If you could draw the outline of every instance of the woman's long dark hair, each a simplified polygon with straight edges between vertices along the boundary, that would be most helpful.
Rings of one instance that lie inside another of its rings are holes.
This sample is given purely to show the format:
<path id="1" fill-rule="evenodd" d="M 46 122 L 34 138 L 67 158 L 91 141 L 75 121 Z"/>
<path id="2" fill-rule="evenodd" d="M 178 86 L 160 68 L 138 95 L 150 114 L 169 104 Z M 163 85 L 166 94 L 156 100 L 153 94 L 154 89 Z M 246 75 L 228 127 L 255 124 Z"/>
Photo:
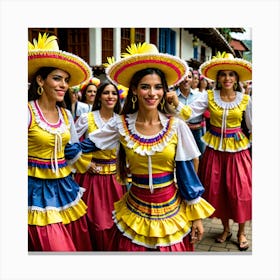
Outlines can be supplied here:
<path id="1" fill-rule="evenodd" d="M 67 110 L 68 109 L 71 113 L 72 111 L 72 105 L 70 97 L 70 93 L 71 95 L 73 90 L 70 88 L 66 91 L 64 98 L 64 102 Z"/>
<path id="2" fill-rule="evenodd" d="M 36 73 L 32 79 L 28 90 L 28 102 L 34 100 L 36 100 L 40 98 L 40 96 L 37 92 L 39 86 L 36 79 L 38 77 L 36 76 L 41 76 L 43 80 L 45 80 L 49 74 L 53 71 L 57 69 L 58 68 L 50 67 L 41 67 Z M 64 101 L 60 102 L 57 102 L 57 105 L 65 108 L 66 106 L 64 102 Z M 66 93 L 67 95 L 67 92 Z"/>
<path id="3" fill-rule="evenodd" d="M 132 104 L 133 91 L 138 87 L 139 83 L 144 76 L 152 74 L 156 74 L 160 77 L 163 87 L 164 93 L 163 97 L 164 101 L 167 92 L 169 91 L 166 79 L 164 73 L 160 70 L 156 68 L 146 68 L 135 73 L 131 79 L 129 88 L 122 111 L 121 110 L 121 115 L 127 114 L 131 114 L 135 112 L 139 109 L 138 101 L 136 101 L 134 110 Z M 120 146 L 117 159 L 117 169 L 118 177 L 121 183 L 125 184 L 127 180 L 127 175 L 129 172 L 127 165 L 125 150 L 121 144 Z M 163 108 L 160 103 L 158 106 L 158 110 L 164 114 L 175 115 L 175 112 L 171 105 L 165 100 Z"/>
<path id="4" fill-rule="evenodd" d="M 120 113 L 121 107 L 119 91 L 116 85 L 111 82 L 107 80 L 106 80 L 100 84 L 97 88 L 97 92 L 95 98 L 92 108 L 92 111 L 99 110 L 101 109 L 101 101 L 100 103 L 101 96 L 104 90 L 108 85 L 112 85 L 115 89 L 117 93 L 117 101 L 115 106 L 114 107 L 114 112 L 118 114 Z"/>

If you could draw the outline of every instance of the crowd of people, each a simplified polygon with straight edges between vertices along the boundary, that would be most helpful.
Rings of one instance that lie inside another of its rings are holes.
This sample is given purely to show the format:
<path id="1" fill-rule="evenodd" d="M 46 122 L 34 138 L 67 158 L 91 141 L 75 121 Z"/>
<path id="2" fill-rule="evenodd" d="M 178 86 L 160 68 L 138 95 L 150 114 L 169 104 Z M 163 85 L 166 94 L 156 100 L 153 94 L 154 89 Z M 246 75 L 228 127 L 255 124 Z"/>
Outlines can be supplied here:
<path id="1" fill-rule="evenodd" d="M 94 77 L 90 66 L 77 55 L 60 50 L 55 36 L 40 35 L 28 47 L 28 251 L 143 251 L 178 252 L 195 250 L 195 244 L 201 240 L 204 234 L 203 219 L 216 217 L 222 220 L 223 232 L 214 240 L 219 243 L 227 242 L 232 236 L 229 220 L 234 220 L 239 226 L 237 237 L 239 251 L 250 248 L 245 233 L 246 222 L 252 219 L 252 164 L 251 160 L 252 110 L 251 93 L 248 89 L 252 75 L 252 67 L 250 62 L 223 53 L 202 64 L 198 70 L 191 69 L 185 61 L 175 56 L 159 52 L 155 45 L 146 42 L 129 47 L 121 59 L 110 64 L 106 69 L 106 78 L 102 81 Z M 128 89 L 124 98 L 120 98 L 120 88 Z M 244 123 L 247 130 L 243 131 Z"/>

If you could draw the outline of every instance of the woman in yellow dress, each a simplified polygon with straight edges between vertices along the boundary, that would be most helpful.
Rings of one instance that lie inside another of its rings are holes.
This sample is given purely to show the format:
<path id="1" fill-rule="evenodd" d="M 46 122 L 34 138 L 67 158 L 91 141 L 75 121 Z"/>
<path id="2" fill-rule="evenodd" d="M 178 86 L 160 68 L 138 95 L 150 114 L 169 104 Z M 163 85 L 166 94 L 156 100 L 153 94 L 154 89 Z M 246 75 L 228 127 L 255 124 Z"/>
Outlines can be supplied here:
<path id="1" fill-rule="evenodd" d="M 86 189 L 85 193 L 83 198 L 88 207 L 87 214 L 87 218 L 93 249 L 97 251 L 110 251 L 115 250 L 115 245 L 111 242 L 114 223 L 112 218 L 113 204 L 121 198 L 126 191 L 126 187 L 118 182 L 116 178 L 116 170 L 117 154 L 116 149 L 110 149 L 106 150 L 100 150 L 84 155 L 89 158 L 94 164 L 93 168 L 91 167 L 85 174 L 77 173 L 74 178 L 78 184 Z M 87 138 L 88 134 L 100 128 L 112 119 L 116 118 L 120 111 L 120 97 L 117 86 L 109 81 L 105 81 L 98 86 L 97 92 L 93 106 L 93 111 L 81 115 L 77 120 L 75 124 L 77 132 L 79 138 Z"/>
<path id="2" fill-rule="evenodd" d="M 216 89 L 210 90 L 189 106 L 185 106 L 179 103 L 174 93 L 169 93 L 168 100 L 176 106 L 178 111 L 184 119 L 188 119 L 204 113 L 208 109 L 210 113 L 210 128 L 202 138 L 207 147 L 199 166 L 199 177 L 205 188 L 204 198 L 212 204 L 216 209 L 212 217 L 217 217 L 222 220 L 223 228 L 223 232 L 216 238 L 216 242 L 221 243 L 230 240 L 232 235 L 230 227 L 230 219 L 239 224 L 237 238 L 239 250 L 243 251 L 248 249 L 249 245 L 246 238 L 245 227 L 246 221 L 250 221 L 252 217 L 252 166 L 251 157 L 249 149 L 251 145 L 251 133 L 248 139 L 242 130 L 241 123 L 244 119 L 250 134 L 252 129 L 252 105 L 250 96 L 243 93 L 239 83 L 248 80 L 252 80 L 252 68 L 251 63 L 243 59 L 235 58 L 230 54 L 219 54 L 200 66 L 200 71 L 203 76 L 216 81 Z"/>
<path id="3" fill-rule="evenodd" d="M 107 68 L 107 77 L 114 82 L 128 88 L 128 92 L 121 115 L 110 121 L 100 129 L 90 133 L 88 141 L 92 141 L 93 148 L 106 149 L 118 148 L 118 175 L 123 183 L 130 173 L 132 177 L 132 185 L 127 193 L 118 201 L 114 205 L 113 217 L 115 225 L 113 238 L 117 241 L 118 246 L 116 250 L 121 251 L 193 251 L 195 242 L 201 240 L 203 229 L 202 219 L 210 216 L 215 209 L 201 197 L 204 189 L 199 180 L 193 165 L 192 160 L 199 157 L 200 153 L 190 130 L 182 120 L 174 116 L 174 112 L 169 104 L 164 100 L 169 87 L 183 79 L 188 67 L 186 63 L 177 57 L 166 54 L 161 54 L 154 45 L 144 43 L 127 48 L 128 52 L 120 61 L 114 63 Z"/>
<path id="4" fill-rule="evenodd" d="M 82 152 L 79 143 L 71 113 L 63 107 L 63 100 L 70 86 L 76 85 L 88 79 L 92 74 L 89 65 L 80 58 L 70 53 L 59 51 L 56 36 L 39 35 L 38 41 L 34 40 L 34 44 L 29 43 L 28 62 L 28 78 L 30 85 L 28 92 L 28 193 L 28 245 L 29 251 L 88 251 L 92 250 L 86 219 L 87 207 L 81 198 L 84 191 L 72 178 L 72 168 L 85 172 L 90 165 L 90 160 L 88 163 L 80 157 Z"/>

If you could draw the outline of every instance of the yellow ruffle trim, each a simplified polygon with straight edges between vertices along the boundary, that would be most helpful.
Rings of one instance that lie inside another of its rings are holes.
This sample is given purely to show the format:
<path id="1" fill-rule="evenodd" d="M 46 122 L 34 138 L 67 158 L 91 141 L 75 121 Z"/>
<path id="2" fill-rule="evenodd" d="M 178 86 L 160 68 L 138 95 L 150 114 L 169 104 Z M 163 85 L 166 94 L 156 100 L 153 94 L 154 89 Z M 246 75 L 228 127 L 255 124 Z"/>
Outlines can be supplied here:
<path id="1" fill-rule="evenodd" d="M 202 139 L 208 146 L 216 150 L 218 150 L 230 152 L 234 152 L 243 150 L 247 149 L 250 145 L 250 143 L 247 137 L 246 136 L 238 141 L 236 140 L 232 137 L 228 138 L 224 138 L 222 144 L 221 149 L 219 149 L 220 141 L 221 138 L 217 136 L 212 135 L 210 132 L 206 132 Z"/>
<path id="2" fill-rule="evenodd" d="M 54 173 L 51 169 L 44 169 L 36 167 L 28 167 L 28 176 L 44 179 L 51 179 L 64 178 L 68 176 L 71 172 L 71 168 L 68 166 L 60 168 L 59 167 L 58 174 Z"/>
<path id="3" fill-rule="evenodd" d="M 188 205 L 187 204 L 186 213 L 187 219 L 192 221 L 195 220 L 200 219 L 204 219 L 211 216 L 214 213 L 215 209 L 212 205 L 208 203 L 205 199 L 201 198 L 200 198 L 199 202 L 194 204 Z"/>
<path id="4" fill-rule="evenodd" d="M 80 199 L 78 203 L 75 205 L 68 208 L 64 210 L 54 210 L 56 209 L 44 211 L 34 210 L 28 210 L 28 224 L 31 225 L 45 226 L 49 224 L 57 223 L 61 222 L 64 224 L 69 224 L 69 223 L 77 220 L 81 217 L 85 215 L 87 207 L 85 203 Z"/>
<path id="5" fill-rule="evenodd" d="M 157 220 L 150 220 L 149 218 L 141 217 L 130 211 L 126 205 L 126 194 L 121 201 L 115 202 L 114 220 L 121 232 L 135 243 L 150 248 L 155 248 L 158 246 L 168 246 L 179 242 L 191 231 L 192 220 L 205 218 L 210 216 L 214 212 L 214 208 L 202 198 L 199 202 L 193 205 L 189 205 L 184 201 L 182 201 L 179 211 L 173 216 L 169 218 Z"/>

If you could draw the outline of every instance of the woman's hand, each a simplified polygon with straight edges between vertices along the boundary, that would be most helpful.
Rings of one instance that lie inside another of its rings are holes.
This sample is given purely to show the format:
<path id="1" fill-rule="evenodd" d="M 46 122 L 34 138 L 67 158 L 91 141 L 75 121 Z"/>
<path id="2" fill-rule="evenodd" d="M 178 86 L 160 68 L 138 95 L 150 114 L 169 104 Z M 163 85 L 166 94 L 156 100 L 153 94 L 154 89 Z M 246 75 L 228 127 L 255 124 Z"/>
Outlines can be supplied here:
<path id="1" fill-rule="evenodd" d="M 204 232 L 203 223 L 202 225 L 202 220 L 200 219 L 196 220 L 194 220 L 192 225 L 191 236 L 191 243 L 195 243 L 201 240 Z"/>
<path id="2" fill-rule="evenodd" d="M 88 170 L 89 173 L 91 174 L 95 174 L 100 172 L 100 166 L 97 166 L 93 161 L 92 163 L 91 161 L 90 166 Z"/>
<path id="3" fill-rule="evenodd" d="M 166 99 L 168 103 L 174 106 L 175 106 L 175 108 L 178 106 L 179 102 L 178 97 L 176 91 L 170 91 L 166 93 Z"/>

